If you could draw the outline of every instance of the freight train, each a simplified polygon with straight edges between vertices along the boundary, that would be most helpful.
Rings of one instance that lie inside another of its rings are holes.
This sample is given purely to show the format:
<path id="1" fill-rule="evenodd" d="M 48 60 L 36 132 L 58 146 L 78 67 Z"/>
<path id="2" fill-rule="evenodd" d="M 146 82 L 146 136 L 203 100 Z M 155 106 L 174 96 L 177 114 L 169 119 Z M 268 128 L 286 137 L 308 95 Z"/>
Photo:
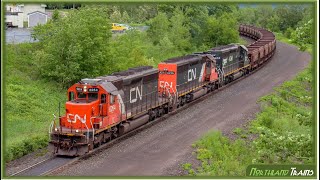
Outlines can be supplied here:
<path id="1" fill-rule="evenodd" d="M 110 75 L 102 76 L 93 79 L 85 78 L 70 87 L 67 94 L 68 100 L 65 105 L 65 115 L 59 117 L 59 126 L 53 120 L 49 129 L 50 140 L 49 145 L 53 153 L 58 155 L 77 156 L 85 154 L 105 142 L 122 135 L 180 107 L 185 105 L 185 104 L 221 87 L 236 79 L 248 74 L 268 60 L 274 54 L 276 47 L 276 41 L 273 33 L 263 29 L 247 25 L 240 25 L 239 30 L 240 34 L 256 40 L 255 42 L 247 46 L 236 44 L 231 44 L 213 48 L 207 51 L 169 59 L 158 64 L 158 68 L 154 68 L 150 66 L 143 66 L 129 69 L 125 71 L 114 73 Z"/>

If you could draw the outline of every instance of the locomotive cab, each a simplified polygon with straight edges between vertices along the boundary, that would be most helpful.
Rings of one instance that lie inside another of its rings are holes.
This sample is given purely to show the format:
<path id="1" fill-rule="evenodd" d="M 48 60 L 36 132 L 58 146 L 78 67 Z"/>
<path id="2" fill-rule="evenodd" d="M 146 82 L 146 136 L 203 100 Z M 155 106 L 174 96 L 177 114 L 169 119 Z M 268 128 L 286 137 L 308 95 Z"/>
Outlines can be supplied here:
<path id="1" fill-rule="evenodd" d="M 52 132 L 50 132 L 51 141 L 50 142 L 51 148 L 53 148 L 55 153 L 62 155 L 75 156 L 84 154 L 93 148 L 95 139 L 94 135 L 97 132 L 102 131 L 103 127 L 108 127 L 108 125 L 116 124 L 120 118 L 121 107 L 118 102 L 117 94 L 110 87 L 110 82 L 108 87 L 102 83 L 100 79 L 82 79 L 81 81 L 75 84 L 68 89 L 68 100 L 65 104 L 66 114 L 60 117 L 59 118 L 59 128 L 52 128 Z M 104 136 L 111 136 L 109 133 Z"/>

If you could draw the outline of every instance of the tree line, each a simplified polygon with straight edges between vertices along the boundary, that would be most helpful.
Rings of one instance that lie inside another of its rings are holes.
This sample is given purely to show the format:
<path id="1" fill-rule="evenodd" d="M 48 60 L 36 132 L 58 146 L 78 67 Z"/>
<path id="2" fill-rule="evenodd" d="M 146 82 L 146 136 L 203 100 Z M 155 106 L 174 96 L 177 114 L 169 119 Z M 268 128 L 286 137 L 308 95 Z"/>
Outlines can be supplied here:
<path id="1" fill-rule="evenodd" d="M 234 4 L 152 4 L 100 5 L 88 4 L 69 11 L 67 17 L 61 17 L 58 10 L 54 11 L 52 19 L 46 24 L 35 27 L 32 35 L 39 40 L 38 47 L 34 55 L 40 77 L 57 82 L 66 87 L 85 77 L 94 77 L 107 74 L 140 65 L 155 65 L 159 62 L 171 57 L 183 55 L 198 51 L 204 51 L 216 46 L 239 42 L 238 27 L 240 23 L 252 24 L 269 29 L 273 31 L 278 31 L 305 43 L 313 42 L 308 35 L 313 24 L 310 6 L 281 5 L 274 8 L 268 5 L 250 6 L 241 8 Z M 147 31 L 132 30 L 122 35 L 111 35 L 111 22 L 135 24 L 141 24 L 149 26 Z"/>

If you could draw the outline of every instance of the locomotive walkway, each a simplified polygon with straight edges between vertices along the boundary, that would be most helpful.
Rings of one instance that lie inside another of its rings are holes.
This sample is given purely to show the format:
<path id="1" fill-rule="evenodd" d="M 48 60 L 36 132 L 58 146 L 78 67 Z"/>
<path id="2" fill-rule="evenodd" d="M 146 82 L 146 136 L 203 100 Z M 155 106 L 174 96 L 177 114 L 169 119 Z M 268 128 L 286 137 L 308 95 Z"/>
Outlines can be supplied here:
<path id="1" fill-rule="evenodd" d="M 307 66 L 311 58 L 309 54 L 304 52 L 300 52 L 294 47 L 277 41 L 277 49 L 275 54 L 271 61 L 258 71 L 244 79 L 226 88 L 222 91 L 216 92 L 186 109 L 130 137 L 123 140 L 109 148 L 99 152 L 87 159 L 80 161 L 50 175 L 58 176 L 62 175 L 75 176 L 127 176 L 160 175 L 164 176 L 181 174 L 180 169 L 180 164 L 192 161 L 191 154 L 193 150 L 191 144 L 207 132 L 211 130 L 220 130 L 226 134 L 231 134 L 233 129 L 244 124 L 254 117 L 254 114 L 259 111 L 259 105 L 257 101 L 260 97 L 273 91 L 273 87 L 280 85 L 285 81 L 293 78 L 296 74 Z"/>

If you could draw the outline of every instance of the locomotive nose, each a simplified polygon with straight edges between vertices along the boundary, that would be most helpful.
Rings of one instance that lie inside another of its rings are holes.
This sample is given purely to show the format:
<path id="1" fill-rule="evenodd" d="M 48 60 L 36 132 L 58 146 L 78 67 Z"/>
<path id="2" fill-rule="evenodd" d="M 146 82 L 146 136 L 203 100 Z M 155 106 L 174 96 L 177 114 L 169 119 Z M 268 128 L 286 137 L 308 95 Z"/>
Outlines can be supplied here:
<path id="1" fill-rule="evenodd" d="M 87 129 L 91 129 L 92 127 L 91 117 L 95 114 L 95 107 L 94 109 L 95 103 L 93 102 L 91 103 L 84 104 L 68 103 L 66 104 L 66 108 L 67 110 L 65 126 L 67 128 L 78 129 L 82 130 Z"/>

